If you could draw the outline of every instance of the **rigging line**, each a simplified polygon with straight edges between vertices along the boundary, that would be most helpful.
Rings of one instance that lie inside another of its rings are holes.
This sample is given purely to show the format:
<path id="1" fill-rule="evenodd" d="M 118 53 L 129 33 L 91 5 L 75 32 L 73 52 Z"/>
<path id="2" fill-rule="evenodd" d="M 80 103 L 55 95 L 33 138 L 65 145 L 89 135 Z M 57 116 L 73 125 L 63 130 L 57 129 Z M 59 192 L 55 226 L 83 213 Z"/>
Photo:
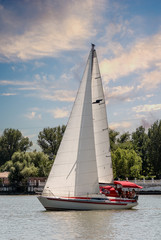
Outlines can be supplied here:
<path id="1" fill-rule="evenodd" d="M 74 164 L 73 165 L 73 166 L 70 171 L 66 178 L 67 180 L 73 170 L 76 164 L 77 160 L 76 160 Z"/>

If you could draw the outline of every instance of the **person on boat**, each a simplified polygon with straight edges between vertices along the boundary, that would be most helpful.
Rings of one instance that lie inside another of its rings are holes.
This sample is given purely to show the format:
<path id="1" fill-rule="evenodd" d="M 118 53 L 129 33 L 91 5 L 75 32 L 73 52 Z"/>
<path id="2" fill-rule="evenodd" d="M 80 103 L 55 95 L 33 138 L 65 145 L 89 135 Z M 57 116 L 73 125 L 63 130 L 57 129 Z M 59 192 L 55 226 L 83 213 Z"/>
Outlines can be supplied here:
<path id="1" fill-rule="evenodd" d="M 129 198 L 130 194 L 129 196 L 129 191 L 126 191 L 126 198 Z"/>
<path id="2" fill-rule="evenodd" d="M 122 189 L 121 188 L 117 188 L 117 185 L 115 189 L 117 191 L 119 196 L 121 197 L 122 193 Z"/>
<path id="3" fill-rule="evenodd" d="M 129 197 L 130 199 L 133 198 L 132 195 L 132 191 L 129 191 Z"/>
<path id="4" fill-rule="evenodd" d="M 123 189 L 122 194 L 122 198 L 126 198 L 126 193 Z"/>
<path id="5" fill-rule="evenodd" d="M 132 198 L 135 198 L 136 197 L 136 193 L 134 188 L 132 191 Z"/>

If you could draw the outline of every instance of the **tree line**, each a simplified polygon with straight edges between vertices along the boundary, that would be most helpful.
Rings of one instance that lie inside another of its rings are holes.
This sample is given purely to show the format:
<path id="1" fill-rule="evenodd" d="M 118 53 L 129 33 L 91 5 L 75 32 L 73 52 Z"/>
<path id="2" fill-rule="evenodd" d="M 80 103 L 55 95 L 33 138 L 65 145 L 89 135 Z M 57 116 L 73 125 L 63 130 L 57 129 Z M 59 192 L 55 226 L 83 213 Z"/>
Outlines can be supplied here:
<path id="1" fill-rule="evenodd" d="M 28 137 L 23 137 L 22 133 L 18 130 L 12 129 L 5 129 L 0 139 L 0 171 L 9 171 L 10 173 L 9 178 L 12 184 L 26 183 L 28 177 L 47 177 L 49 173 L 65 130 L 66 126 L 62 125 L 54 128 L 45 128 L 39 133 L 37 142 L 42 151 L 38 152 L 35 150 L 31 152 L 30 149 L 33 144 Z M 153 177 L 157 178 L 161 178 L 161 120 L 156 122 L 146 131 L 142 125 L 133 133 L 126 132 L 122 134 L 118 132 L 110 129 L 109 133 L 114 176 L 115 179 L 123 179 L 127 178 L 131 179 L 138 178 L 149 178 Z"/>

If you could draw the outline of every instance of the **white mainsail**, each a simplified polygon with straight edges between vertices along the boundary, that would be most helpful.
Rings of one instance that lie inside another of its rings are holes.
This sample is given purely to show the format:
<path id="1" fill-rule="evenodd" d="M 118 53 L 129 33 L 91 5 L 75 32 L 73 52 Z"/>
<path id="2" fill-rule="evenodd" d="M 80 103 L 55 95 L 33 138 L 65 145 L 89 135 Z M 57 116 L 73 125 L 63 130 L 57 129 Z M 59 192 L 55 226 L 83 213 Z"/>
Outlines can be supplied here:
<path id="1" fill-rule="evenodd" d="M 43 194 L 47 194 L 51 193 L 56 196 L 66 196 L 70 197 L 85 196 L 89 195 L 98 194 L 99 192 L 98 176 L 96 158 L 95 148 L 94 131 L 93 123 L 92 102 L 92 92 L 91 88 L 92 74 L 93 62 L 94 46 L 90 52 L 90 53 L 82 80 L 67 126 L 54 163 L 50 173 L 46 184 L 44 189 Z"/>
<path id="2" fill-rule="evenodd" d="M 96 156 L 98 172 L 98 177 L 99 183 L 111 183 L 113 180 L 113 174 L 111 156 L 110 147 L 109 132 L 107 120 L 106 106 L 102 83 L 100 72 L 97 58 L 96 51 L 94 51 L 93 60 L 92 82 L 92 94 L 93 118 L 94 130 L 95 144 Z"/>

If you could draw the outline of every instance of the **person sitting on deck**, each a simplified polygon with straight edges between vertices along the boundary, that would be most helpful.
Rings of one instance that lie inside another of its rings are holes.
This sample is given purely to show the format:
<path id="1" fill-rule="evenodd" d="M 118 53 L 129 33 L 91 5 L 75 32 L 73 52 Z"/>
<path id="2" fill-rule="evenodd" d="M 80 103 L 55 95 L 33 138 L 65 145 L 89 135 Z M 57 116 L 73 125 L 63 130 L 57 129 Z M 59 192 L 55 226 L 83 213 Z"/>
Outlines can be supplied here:
<path id="1" fill-rule="evenodd" d="M 134 189 L 132 191 L 132 198 L 135 198 L 136 197 L 136 193 Z"/>
<path id="2" fill-rule="evenodd" d="M 129 198 L 130 196 L 129 191 L 126 191 L 126 198 Z"/>
<path id="3" fill-rule="evenodd" d="M 129 197 L 130 199 L 133 198 L 132 195 L 132 191 L 129 191 Z"/>
<path id="4" fill-rule="evenodd" d="M 117 188 L 118 193 L 121 198 L 122 193 L 122 189 L 121 188 Z"/>
<path id="5" fill-rule="evenodd" d="M 120 197 L 125 198 L 126 198 L 126 192 L 122 190 L 121 195 Z"/>

